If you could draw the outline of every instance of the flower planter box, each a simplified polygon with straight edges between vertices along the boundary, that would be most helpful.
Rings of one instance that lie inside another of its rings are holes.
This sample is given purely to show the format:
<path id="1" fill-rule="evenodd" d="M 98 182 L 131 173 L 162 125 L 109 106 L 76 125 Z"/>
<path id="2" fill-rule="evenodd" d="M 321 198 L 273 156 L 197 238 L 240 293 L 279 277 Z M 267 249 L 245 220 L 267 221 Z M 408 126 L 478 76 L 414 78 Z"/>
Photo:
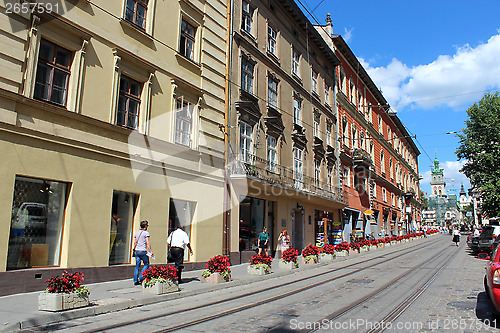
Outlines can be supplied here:
<path id="1" fill-rule="evenodd" d="M 349 255 L 358 254 L 360 253 L 360 251 L 356 249 L 357 250 L 350 249 L 349 251 Z"/>
<path id="2" fill-rule="evenodd" d="M 391 241 L 390 244 L 392 245 L 396 245 L 397 242 L 395 241 Z"/>
<path id="3" fill-rule="evenodd" d="M 284 262 L 280 260 L 279 263 L 279 269 L 287 270 L 291 270 L 297 268 L 298 268 L 298 264 L 297 266 L 295 262 Z"/>
<path id="4" fill-rule="evenodd" d="M 344 250 L 336 252 L 336 256 L 339 257 L 345 257 L 349 255 L 349 252 L 347 250 Z"/>
<path id="5" fill-rule="evenodd" d="M 49 311 L 54 312 L 68 310 L 88 306 L 89 304 L 89 295 L 81 294 L 77 294 L 76 292 L 70 293 L 44 293 L 39 294 L 38 302 L 40 311 Z"/>
<path id="6" fill-rule="evenodd" d="M 270 274 L 265 271 L 264 267 L 260 266 L 261 267 L 256 267 L 248 266 L 247 271 L 248 274 L 251 275 L 263 275 Z"/>
<path id="7" fill-rule="evenodd" d="M 315 264 L 318 262 L 318 258 L 316 261 L 313 259 L 309 259 L 306 263 L 305 258 L 302 257 L 302 263 L 305 265 Z"/>
<path id="8" fill-rule="evenodd" d="M 378 246 L 376 247 L 380 248 L 384 248 L 385 247 L 385 243 L 380 243 L 376 245 Z"/>
<path id="9" fill-rule="evenodd" d="M 213 272 L 215 273 L 211 273 L 208 277 L 202 277 L 201 282 L 204 283 L 219 283 L 226 282 L 221 273 L 217 272 Z"/>
<path id="10" fill-rule="evenodd" d="M 322 253 L 319 257 L 319 262 L 327 262 L 325 263 L 333 262 L 335 257 L 335 254 L 331 254 Z"/>
<path id="11" fill-rule="evenodd" d="M 373 245 L 369 247 L 369 250 L 373 250 L 377 249 L 377 246 L 375 245 Z"/>
<path id="12" fill-rule="evenodd" d="M 360 248 L 360 252 L 368 252 L 369 250 L 370 249 L 366 246 L 364 246 Z"/>
<path id="13" fill-rule="evenodd" d="M 149 287 L 145 287 L 143 283 L 143 293 L 150 294 L 159 295 L 167 293 L 179 291 L 179 288 L 177 282 L 176 282 L 170 281 L 172 282 L 157 282 L 153 285 Z"/>

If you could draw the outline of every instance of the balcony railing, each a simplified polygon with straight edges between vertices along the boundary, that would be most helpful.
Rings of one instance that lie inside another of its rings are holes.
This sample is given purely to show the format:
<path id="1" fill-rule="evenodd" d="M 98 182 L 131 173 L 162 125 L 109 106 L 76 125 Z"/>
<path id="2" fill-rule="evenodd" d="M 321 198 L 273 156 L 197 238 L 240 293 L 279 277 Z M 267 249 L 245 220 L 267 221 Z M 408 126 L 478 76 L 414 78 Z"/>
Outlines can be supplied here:
<path id="1" fill-rule="evenodd" d="M 302 171 L 302 174 L 296 174 L 292 168 L 273 163 L 254 155 L 248 156 L 237 156 L 234 161 L 228 165 L 230 176 L 235 176 L 239 175 L 253 177 L 266 183 L 278 185 L 286 188 L 304 192 L 305 194 L 318 196 L 339 202 L 343 202 L 343 193 L 340 187 L 335 186 L 331 184 L 319 181 L 313 177 L 307 176 Z"/>

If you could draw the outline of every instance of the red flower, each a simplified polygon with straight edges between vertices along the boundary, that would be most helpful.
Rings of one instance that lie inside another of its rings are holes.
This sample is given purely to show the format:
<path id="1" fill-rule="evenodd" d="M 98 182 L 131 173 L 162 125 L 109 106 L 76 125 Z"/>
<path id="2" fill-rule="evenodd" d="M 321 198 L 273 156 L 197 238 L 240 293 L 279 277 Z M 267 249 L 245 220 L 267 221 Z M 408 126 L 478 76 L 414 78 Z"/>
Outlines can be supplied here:
<path id="1" fill-rule="evenodd" d="M 333 254 L 335 251 L 335 246 L 330 244 L 326 244 L 322 247 L 321 252 L 328 254 Z"/>
<path id="2" fill-rule="evenodd" d="M 84 273 L 79 272 L 69 273 L 65 270 L 61 276 L 54 276 L 47 280 L 44 281 L 48 283 L 47 290 L 51 293 L 63 293 L 61 292 L 69 293 L 74 291 L 75 289 L 80 287 L 83 280 Z"/>
<path id="3" fill-rule="evenodd" d="M 228 257 L 220 255 L 219 255 L 212 258 L 207 262 L 206 267 L 211 273 L 217 272 L 221 273 L 227 270 L 229 270 L 230 262 Z"/>
<path id="4" fill-rule="evenodd" d="M 173 265 L 169 265 L 161 266 L 153 265 L 143 272 L 142 275 L 144 279 L 144 281 L 148 282 L 149 281 L 153 278 L 163 278 L 167 280 L 171 280 L 173 281 L 177 279 L 177 267 L 176 269 Z"/>
<path id="5" fill-rule="evenodd" d="M 272 259 L 269 255 L 263 254 L 257 254 L 253 256 L 252 256 L 250 261 L 250 265 L 263 264 L 265 264 L 271 267 Z"/>
<path id="6" fill-rule="evenodd" d="M 302 255 L 305 259 L 305 257 L 313 255 L 317 256 L 318 255 L 320 251 L 319 247 L 318 247 L 314 245 L 310 244 L 302 251 Z"/>
<path id="7" fill-rule="evenodd" d="M 342 242 L 338 244 L 335 247 L 335 251 L 339 252 L 342 251 L 348 251 L 349 249 L 349 244 L 346 242 Z"/>
<path id="8" fill-rule="evenodd" d="M 290 248 L 282 252 L 282 259 L 286 262 L 296 262 L 298 254 L 298 251 L 292 248 Z"/>

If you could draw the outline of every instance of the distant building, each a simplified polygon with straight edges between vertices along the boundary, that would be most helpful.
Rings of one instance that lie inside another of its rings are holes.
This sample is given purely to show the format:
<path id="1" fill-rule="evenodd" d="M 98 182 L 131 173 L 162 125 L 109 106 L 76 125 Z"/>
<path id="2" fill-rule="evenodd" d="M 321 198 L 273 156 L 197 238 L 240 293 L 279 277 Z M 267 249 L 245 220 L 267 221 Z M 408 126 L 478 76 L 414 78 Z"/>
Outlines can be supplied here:
<path id="1" fill-rule="evenodd" d="M 460 220 L 460 216 L 459 207 L 456 194 L 447 194 L 446 189 L 446 184 L 444 181 L 444 174 L 443 169 L 439 168 L 439 161 L 436 156 L 434 163 L 434 168 L 431 172 L 431 193 L 430 195 L 427 209 L 423 211 L 423 215 L 424 223 L 442 226 L 448 226 L 454 223 L 458 223 Z"/>

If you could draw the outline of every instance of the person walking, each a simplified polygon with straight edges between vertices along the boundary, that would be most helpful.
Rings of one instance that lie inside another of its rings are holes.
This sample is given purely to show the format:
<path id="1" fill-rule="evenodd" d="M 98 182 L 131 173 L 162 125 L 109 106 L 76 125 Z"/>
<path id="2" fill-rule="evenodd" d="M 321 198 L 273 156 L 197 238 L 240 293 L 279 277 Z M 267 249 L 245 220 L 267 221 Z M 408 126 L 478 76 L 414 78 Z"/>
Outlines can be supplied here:
<path id="1" fill-rule="evenodd" d="M 134 285 L 141 285 L 143 279 L 142 277 L 142 273 L 149 268 L 149 258 L 148 254 L 153 257 L 153 254 L 151 250 L 150 239 L 150 234 L 147 230 L 150 223 L 146 220 L 140 222 L 141 229 L 137 231 L 134 235 L 134 241 L 133 254 L 135 258 L 136 262 L 134 273 Z M 141 260 L 144 266 L 140 274 L 139 275 Z"/>
<path id="2" fill-rule="evenodd" d="M 191 255 L 193 255 L 193 251 L 190 245 L 189 237 L 187 233 L 183 229 L 183 227 L 179 224 L 176 230 L 170 233 L 167 239 L 168 248 L 171 253 L 175 268 L 177 269 L 177 276 L 178 284 L 182 283 L 181 277 L 182 269 L 184 268 L 183 264 L 185 248 L 187 247 L 189 250 Z"/>
<path id="3" fill-rule="evenodd" d="M 259 234 L 258 239 L 258 244 L 259 250 L 258 254 L 262 254 L 262 250 L 267 256 L 267 251 L 269 236 L 267 232 L 267 228 L 264 226 L 261 233 Z"/>
<path id="4" fill-rule="evenodd" d="M 455 227 L 453 230 L 453 242 L 455 242 L 457 247 L 459 246 L 460 238 L 460 234 L 461 236 L 459 229 Z"/>

